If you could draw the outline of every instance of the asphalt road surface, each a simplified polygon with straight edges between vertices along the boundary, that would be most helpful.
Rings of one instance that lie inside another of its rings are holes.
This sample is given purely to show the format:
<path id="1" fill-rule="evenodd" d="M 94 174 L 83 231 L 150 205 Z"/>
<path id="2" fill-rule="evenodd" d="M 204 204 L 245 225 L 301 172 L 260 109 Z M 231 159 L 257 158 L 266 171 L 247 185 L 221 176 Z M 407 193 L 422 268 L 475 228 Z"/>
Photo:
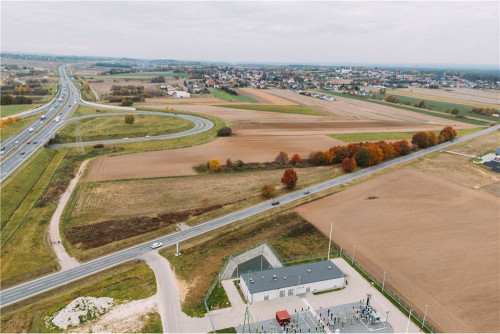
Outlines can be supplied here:
<path id="1" fill-rule="evenodd" d="M 365 176 L 423 156 L 427 154 L 441 150 L 449 146 L 498 130 L 500 126 L 497 125 L 457 139 L 452 142 L 448 142 L 398 158 L 336 178 L 327 181 L 298 191 L 292 192 L 281 197 L 266 201 L 253 206 L 204 223 L 183 231 L 178 232 L 110 254 L 82 264 L 78 267 L 56 273 L 1 291 L 0 296 L 0 307 L 5 306 L 30 297 L 45 291 L 50 290 L 127 261 L 140 258 L 144 254 L 150 251 L 152 242 L 162 242 L 164 247 L 175 244 L 203 234 L 218 228 L 272 209 L 271 202 L 278 201 L 282 205 L 322 191 L 357 179 Z M 307 190 L 310 194 L 303 194 Z"/>
<path id="2" fill-rule="evenodd" d="M 53 136 L 59 124 L 55 120 L 57 116 L 62 120 L 66 118 L 72 111 L 79 96 L 76 87 L 71 83 L 66 71 L 66 66 L 64 65 L 59 68 L 59 72 L 61 76 L 61 97 L 63 101 L 57 101 L 54 105 L 50 106 L 48 111 L 45 114 L 45 120 L 38 119 L 15 136 L 2 143 L 2 147 L 6 147 L 2 151 L 2 155 L 6 156 L 0 164 L 0 181 L 1 183 L 39 149 L 45 145 Z"/>

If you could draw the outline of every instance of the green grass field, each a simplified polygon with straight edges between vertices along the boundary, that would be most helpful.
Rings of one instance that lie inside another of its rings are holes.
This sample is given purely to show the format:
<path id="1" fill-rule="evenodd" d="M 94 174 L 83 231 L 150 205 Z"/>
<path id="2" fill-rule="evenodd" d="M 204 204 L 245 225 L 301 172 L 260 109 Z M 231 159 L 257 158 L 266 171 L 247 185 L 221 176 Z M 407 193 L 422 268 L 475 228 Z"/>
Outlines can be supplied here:
<path id="1" fill-rule="evenodd" d="M 2 184 L 1 194 L 2 210 L 2 226 L 1 241 L 2 253 L 1 270 L 2 274 L 1 281 L 3 287 L 7 287 L 35 277 L 49 273 L 58 269 L 58 265 L 50 246 L 43 237 L 47 232 L 50 219 L 57 205 L 53 202 L 48 202 L 43 205 L 37 204 L 39 199 L 46 190 L 51 179 L 64 158 L 65 150 L 56 151 L 44 148 L 40 151 Z"/>
<path id="2" fill-rule="evenodd" d="M 36 108 L 39 104 L 21 104 L 19 105 L 8 105 L 0 106 L 0 117 L 4 117 L 9 116 L 28 110 Z"/>
<path id="3" fill-rule="evenodd" d="M 322 116 L 322 113 L 306 106 L 300 105 L 250 105 L 237 104 L 233 105 L 220 105 L 221 107 L 252 110 L 286 113 L 298 114 L 313 115 Z"/>
<path id="4" fill-rule="evenodd" d="M 402 139 L 411 140 L 416 131 L 410 132 L 394 132 L 372 133 L 356 133 L 334 134 L 328 135 L 333 138 L 341 140 L 345 142 L 353 142 L 376 141 L 383 141 L 404 140 Z M 458 137 L 461 137 L 473 133 L 482 129 L 483 128 L 473 128 L 469 129 L 460 129 L 456 130 Z M 440 131 L 434 131 L 438 136 Z"/>
<path id="5" fill-rule="evenodd" d="M 76 298 L 83 296 L 100 297 L 110 297 L 115 299 L 117 303 L 142 299 L 152 296 L 156 293 L 156 281 L 153 271 L 144 263 L 136 261 L 125 263 L 102 272 L 45 293 L 2 309 L 1 322 L 1 330 L 5 333 L 33 332 L 37 333 L 52 332 L 62 332 L 62 330 L 55 327 L 47 326 L 45 317 L 53 315 Z M 158 326 L 158 321 L 156 316 L 146 329 L 157 330 Z"/>
<path id="6" fill-rule="evenodd" d="M 124 121 L 124 115 L 120 115 L 87 119 L 82 120 L 78 122 L 78 126 L 82 141 L 94 141 L 112 139 L 143 137 L 147 135 L 153 136 L 162 135 L 189 130 L 195 125 L 187 120 L 179 118 L 149 115 L 140 115 L 134 114 L 135 120 L 133 124 L 126 124 Z M 75 142 L 76 123 L 71 123 L 60 129 L 52 143 L 68 143 Z"/>
<path id="7" fill-rule="evenodd" d="M 472 119 L 458 119 L 452 115 L 440 112 L 431 111 L 424 109 L 413 107 L 396 104 L 380 101 L 365 97 L 349 95 L 350 94 L 344 94 L 324 89 L 318 89 L 314 90 L 323 93 L 346 98 L 355 99 L 378 104 L 390 106 L 392 107 L 410 111 L 441 118 L 448 119 L 460 122 L 482 126 L 486 126 L 489 125 L 489 122 Z"/>
<path id="8" fill-rule="evenodd" d="M 150 313 L 147 315 L 147 319 L 145 324 L 141 331 L 141 333 L 163 333 L 162 325 L 161 321 L 161 317 L 159 313 L 155 312 L 156 313 Z"/>
<path id="9" fill-rule="evenodd" d="M 175 73 L 172 71 L 163 71 L 161 72 L 144 72 L 124 73 L 108 75 L 98 76 L 96 77 L 100 79 L 108 77 L 111 78 L 117 78 L 132 77 L 136 78 L 141 77 L 155 77 L 159 76 L 170 77 L 178 76 L 182 78 L 186 78 L 188 77 L 188 73 Z"/>
<path id="10" fill-rule="evenodd" d="M 0 129 L 0 141 L 4 141 L 14 135 L 21 131 L 29 125 L 39 117 L 38 115 L 34 115 L 27 117 L 23 117 L 21 121 L 18 121 L 8 125 L 8 126 L 9 127 Z"/>
<path id="11" fill-rule="evenodd" d="M 483 119 L 488 121 L 499 122 L 498 118 L 492 116 L 480 115 L 467 112 L 472 109 L 472 106 L 453 103 L 433 100 L 425 99 L 427 107 L 432 110 L 442 112 L 446 112 L 446 110 L 455 108 L 459 110 L 460 114 L 467 117 L 471 117 Z M 396 96 L 400 99 L 400 104 L 407 102 L 413 105 L 422 99 L 405 96 L 395 94 L 391 94 L 393 91 L 389 91 L 385 94 L 390 95 Z M 377 94 L 377 97 L 383 98 L 385 95 Z"/>
<path id="12" fill-rule="evenodd" d="M 210 93 L 219 99 L 230 102 L 245 102 L 258 103 L 258 101 L 250 97 L 246 96 L 236 95 L 232 95 L 224 91 L 214 88 L 209 88 Z"/>

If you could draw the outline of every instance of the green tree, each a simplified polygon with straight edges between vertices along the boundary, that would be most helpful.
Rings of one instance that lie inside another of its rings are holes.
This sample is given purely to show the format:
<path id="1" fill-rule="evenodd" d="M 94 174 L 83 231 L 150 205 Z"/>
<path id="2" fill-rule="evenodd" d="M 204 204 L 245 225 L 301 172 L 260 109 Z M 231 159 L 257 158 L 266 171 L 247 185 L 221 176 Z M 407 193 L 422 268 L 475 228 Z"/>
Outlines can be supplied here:
<path id="1" fill-rule="evenodd" d="M 370 150 L 366 147 L 361 147 L 354 156 L 355 161 L 357 166 L 364 167 L 368 166 L 370 163 Z"/>
<path id="2" fill-rule="evenodd" d="M 126 114 L 124 120 L 126 124 L 133 124 L 135 120 L 134 116 L 131 114 Z"/>

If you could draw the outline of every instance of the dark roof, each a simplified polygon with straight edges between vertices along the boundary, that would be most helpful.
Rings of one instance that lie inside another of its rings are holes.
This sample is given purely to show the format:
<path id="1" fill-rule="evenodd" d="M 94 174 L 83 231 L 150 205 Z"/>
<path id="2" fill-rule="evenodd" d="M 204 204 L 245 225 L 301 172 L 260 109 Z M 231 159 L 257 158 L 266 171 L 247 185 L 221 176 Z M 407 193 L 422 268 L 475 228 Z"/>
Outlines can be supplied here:
<path id="1" fill-rule="evenodd" d="M 497 148 L 495 152 L 496 155 L 500 155 L 500 148 Z"/>
<path id="2" fill-rule="evenodd" d="M 249 273 L 240 274 L 240 277 L 249 288 L 250 293 L 255 293 L 289 287 L 298 286 L 300 275 L 300 285 L 344 277 L 344 273 L 335 265 L 331 261 L 325 260 L 326 261 L 315 262 L 286 267 L 276 268 L 260 271 L 253 271 Z"/>

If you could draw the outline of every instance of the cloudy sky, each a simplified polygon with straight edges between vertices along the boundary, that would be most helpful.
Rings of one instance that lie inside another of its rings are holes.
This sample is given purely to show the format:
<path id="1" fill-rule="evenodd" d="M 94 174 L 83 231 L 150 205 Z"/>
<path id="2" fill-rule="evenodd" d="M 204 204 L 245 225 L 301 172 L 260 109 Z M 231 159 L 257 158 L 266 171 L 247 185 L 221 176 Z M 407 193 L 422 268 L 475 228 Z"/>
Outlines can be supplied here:
<path id="1" fill-rule="evenodd" d="M 13 2 L 1 1 L 1 50 L 8 51 L 80 55 L 238 62 L 389 64 L 461 64 L 494 65 L 499 63 L 499 2 L 294 2 L 290 1 L 272 2 L 43 2 Z"/>

